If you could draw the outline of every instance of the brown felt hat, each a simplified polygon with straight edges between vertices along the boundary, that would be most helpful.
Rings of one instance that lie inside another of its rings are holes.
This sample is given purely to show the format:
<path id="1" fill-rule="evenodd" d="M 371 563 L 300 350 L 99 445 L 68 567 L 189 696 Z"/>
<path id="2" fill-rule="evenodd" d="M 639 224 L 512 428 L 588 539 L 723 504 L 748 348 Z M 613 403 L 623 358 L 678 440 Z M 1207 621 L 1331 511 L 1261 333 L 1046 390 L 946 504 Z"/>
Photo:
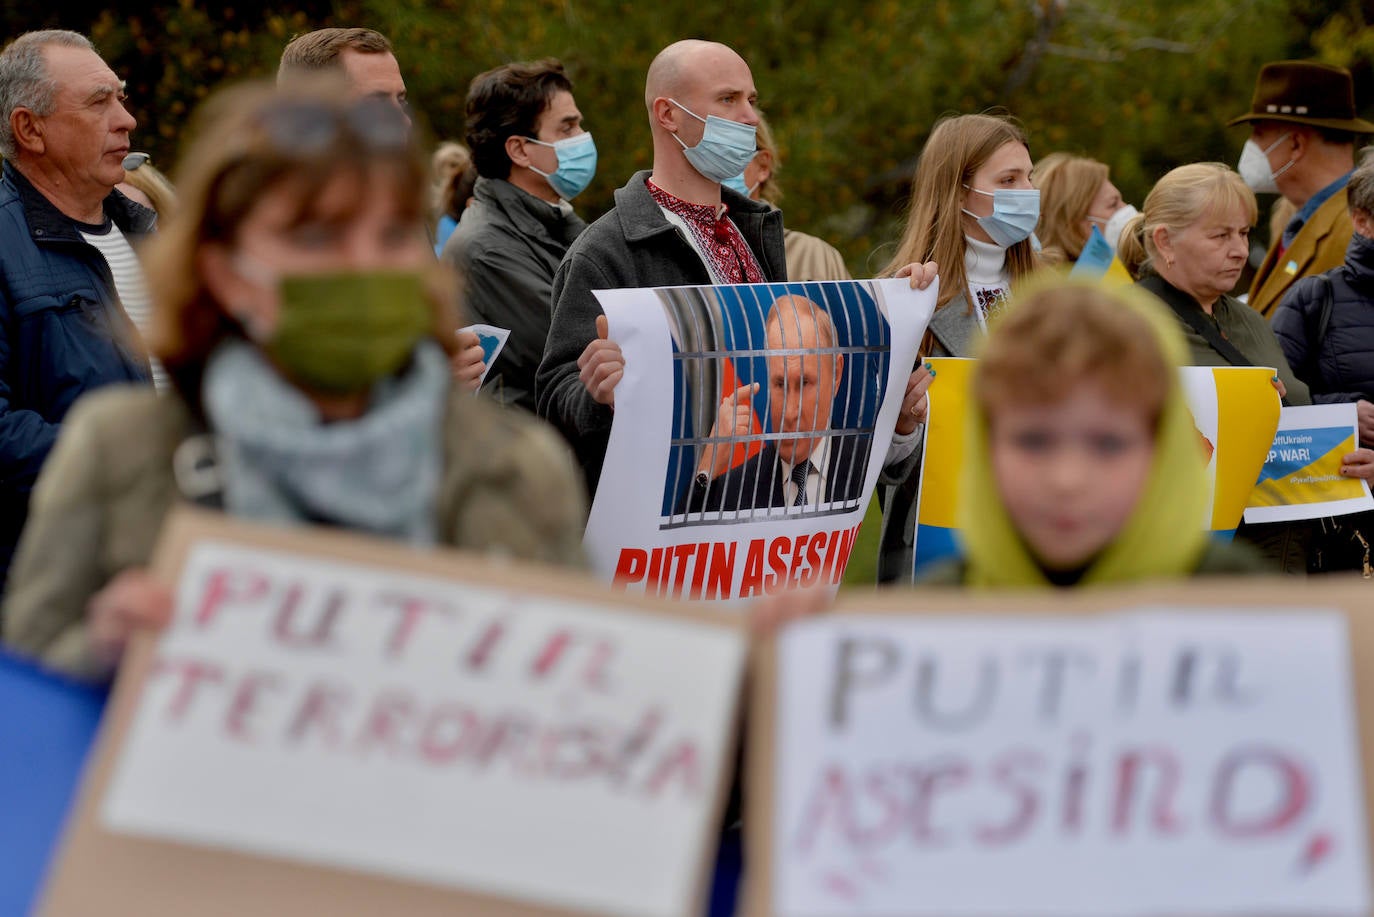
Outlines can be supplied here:
<path id="1" fill-rule="evenodd" d="M 1374 133 L 1374 123 L 1356 117 L 1352 77 L 1347 69 L 1310 61 L 1281 61 L 1264 65 L 1260 71 L 1253 97 L 1251 111 L 1227 123 L 1232 126 L 1246 122 L 1261 121 L 1282 121 L 1359 134 Z"/>

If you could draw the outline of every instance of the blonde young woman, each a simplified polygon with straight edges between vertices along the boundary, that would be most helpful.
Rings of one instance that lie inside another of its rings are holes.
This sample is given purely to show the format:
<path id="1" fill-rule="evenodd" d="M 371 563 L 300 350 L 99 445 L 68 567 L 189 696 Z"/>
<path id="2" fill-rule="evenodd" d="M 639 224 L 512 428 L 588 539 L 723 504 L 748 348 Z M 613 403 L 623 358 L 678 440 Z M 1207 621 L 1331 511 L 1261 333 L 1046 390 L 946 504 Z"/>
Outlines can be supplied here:
<path id="1" fill-rule="evenodd" d="M 1034 168 L 1033 183 L 1041 192 L 1041 214 L 1037 232 L 1046 260 L 1077 262 L 1094 226 L 1098 227 L 1113 250 L 1117 249 L 1122 227 L 1138 213 L 1134 207 L 1124 203 L 1120 192 L 1111 181 L 1108 165 L 1089 158 L 1057 152 L 1044 157 Z"/>
<path id="2" fill-rule="evenodd" d="M 6 639 L 18 650 L 79 678 L 109 679 L 133 628 L 159 625 L 170 613 L 170 594 L 146 570 L 165 515 L 178 503 L 194 502 L 246 520 L 290 526 L 326 525 L 427 546 L 437 544 L 563 564 L 580 564 L 584 497 L 567 449 L 540 424 L 470 396 L 450 371 L 449 356 L 457 347 L 447 292 L 437 289 L 426 227 L 425 170 L 407 122 L 385 101 L 351 102 L 332 84 L 276 92 L 266 85 L 232 90 L 212 102 L 177 174 L 181 208 L 150 250 L 148 275 L 155 303 L 152 349 L 167 368 L 174 387 L 167 395 L 114 387 L 82 401 L 71 414 L 39 480 L 5 599 Z"/>
<path id="3" fill-rule="evenodd" d="M 1039 218 L 1039 193 L 1031 183 L 1032 162 L 1027 138 L 1016 120 L 1001 115 L 977 114 L 946 117 L 936 124 L 920 156 L 912 184 L 911 204 L 906 227 L 886 274 L 912 262 L 934 261 L 942 266 L 937 308 L 921 346 L 921 356 L 971 356 L 975 340 L 985 331 L 988 319 L 1005 306 L 1013 284 L 1022 281 L 1038 263 L 1030 240 Z M 878 575 L 881 582 L 910 581 L 920 472 L 919 464 L 903 480 L 880 480 L 884 513 Z"/>

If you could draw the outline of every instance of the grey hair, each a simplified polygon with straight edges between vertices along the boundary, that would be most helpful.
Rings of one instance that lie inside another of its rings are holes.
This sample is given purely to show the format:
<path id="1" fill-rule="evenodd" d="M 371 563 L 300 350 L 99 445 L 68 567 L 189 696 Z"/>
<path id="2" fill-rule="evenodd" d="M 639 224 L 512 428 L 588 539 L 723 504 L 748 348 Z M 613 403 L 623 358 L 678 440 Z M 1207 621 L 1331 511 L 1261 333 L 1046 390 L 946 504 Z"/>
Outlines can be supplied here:
<path id="1" fill-rule="evenodd" d="M 1374 146 L 1367 147 L 1361 152 L 1360 161 L 1350 178 L 1347 186 L 1348 206 L 1351 211 L 1362 210 L 1370 216 L 1374 216 Z"/>
<path id="2" fill-rule="evenodd" d="M 24 33 L 8 45 L 0 55 L 0 154 L 12 161 L 16 154 L 16 145 L 10 122 L 11 115 L 17 108 L 25 108 L 40 116 L 51 115 L 55 108 L 57 81 L 48 74 L 43 51 L 46 46 L 54 45 L 95 51 L 94 46 L 88 38 L 76 32 L 64 30 L 43 30 Z"/>

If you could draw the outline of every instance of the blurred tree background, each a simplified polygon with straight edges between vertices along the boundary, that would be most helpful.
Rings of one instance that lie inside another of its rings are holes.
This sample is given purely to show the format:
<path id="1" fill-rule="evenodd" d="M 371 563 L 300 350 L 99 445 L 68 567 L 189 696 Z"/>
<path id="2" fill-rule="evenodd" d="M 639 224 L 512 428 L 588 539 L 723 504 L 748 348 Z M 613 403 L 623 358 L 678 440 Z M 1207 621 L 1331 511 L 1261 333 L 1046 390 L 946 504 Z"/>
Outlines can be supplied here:
<path id="1" fill-rule="evenodd" d="M 643 72 L 658 49 L 679 37 L 700 37 L 726 41 L 747 58 L 783 151 L 786 222 L 828 238 L 844 252 L 856 277 L 869 275 L 886 263 L 907 203 L 908 182 L 924 138 L 940 115 L 1004 107 L 1025 121 L 1036 157 L 1060 148 L 1105 160 L 1127 199 L 1139 204 L 1154 179 L 1174 165 L 1193 160 L 1236 161 L 1245 133 L 1223 124 L 1248 108 L 1255 75 L 1263 61 L 1291 57 L 1319 59 L 1352 68 L 1364 116 L 1374 102 L 1374 22 L 1364 0 L 1158 0 L 1133 5 L 1107 0 L 778 0 L 701 0 L 662 8 L 621 0 L 390 0 L 191 2 L 116 7 L 80 0 L 45 8 L 1 0 L 8 35 L 43 26 L 72 28 L 90 34 L 115 70 L 128 79 L 138 129 L 133 142 L 164 166 L 173 161 L 181 127 L 197 102 L 222 81 L 273 74 L 281 48 L 294 33 L 328 25 L 370 25 L 392 38 L 416 109 L 438 138 L 462 137 L 465 87 L 475 74 L 506 61 L 552 55 L 563 59 L 576 83 L 576 97 L 600 148 L 599 176 L 577 205 L 590 218 L 610 207 L 612 190 L 651 159 L 642 103 Z"/>

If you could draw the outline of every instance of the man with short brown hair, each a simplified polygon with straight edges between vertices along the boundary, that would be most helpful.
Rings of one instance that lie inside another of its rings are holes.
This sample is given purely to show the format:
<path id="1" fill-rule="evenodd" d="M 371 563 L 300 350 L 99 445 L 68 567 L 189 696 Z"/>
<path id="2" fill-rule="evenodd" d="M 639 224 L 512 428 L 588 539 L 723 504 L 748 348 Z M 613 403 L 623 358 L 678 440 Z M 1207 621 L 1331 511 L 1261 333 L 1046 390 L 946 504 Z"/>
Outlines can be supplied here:
<path id="1" fill-rule="evenodd" d="M 278 85 L 284 85 L 305 75 L 329 70 L 343 73 L 357 99 L 372 97 L 389 101 L 405 114 L 409 124 L 409 111 L 406 88 L 390 41 L 381 33 L 365 28 L 326 28 L 298 35 L 292 39 L 283 51 L 277 77 Z"/>

